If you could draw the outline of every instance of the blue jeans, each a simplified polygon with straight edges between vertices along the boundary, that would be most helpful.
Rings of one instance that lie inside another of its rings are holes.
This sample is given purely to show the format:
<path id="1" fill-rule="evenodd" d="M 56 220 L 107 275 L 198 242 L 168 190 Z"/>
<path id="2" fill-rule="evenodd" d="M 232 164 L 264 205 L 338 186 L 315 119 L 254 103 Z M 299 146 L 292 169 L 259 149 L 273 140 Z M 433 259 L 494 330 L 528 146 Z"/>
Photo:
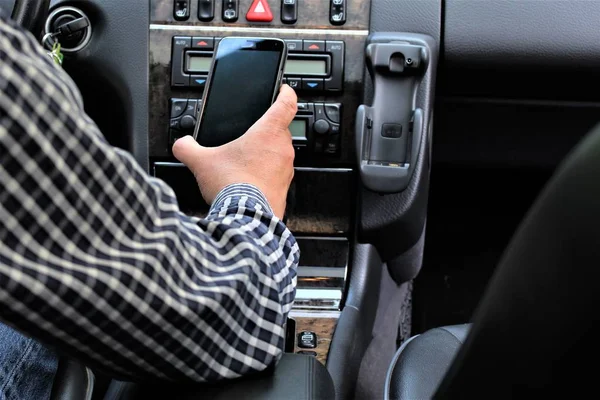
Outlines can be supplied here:
<path id="1" fill-rule="evenodd" d="M 46 400 L 50 398 L 52 386 L 58 365 L 58 358 L 55 352 L 49 349 L 32 339 L 26 337 L 9 327 L 0 323 L 0 400 Z"/>

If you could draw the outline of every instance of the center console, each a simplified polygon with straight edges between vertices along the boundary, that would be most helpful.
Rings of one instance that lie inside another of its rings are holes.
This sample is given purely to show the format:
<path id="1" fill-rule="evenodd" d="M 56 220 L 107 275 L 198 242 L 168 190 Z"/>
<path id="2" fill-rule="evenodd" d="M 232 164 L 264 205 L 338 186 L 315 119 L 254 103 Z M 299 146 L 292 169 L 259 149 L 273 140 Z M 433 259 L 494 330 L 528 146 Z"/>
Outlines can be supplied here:
<path id="1" fill-rule="evenodd" d="M 201 216 L 208 212 L 191 173 L 174 159 L 170 149 L 175 139 L 193 132 L 214 50 L 221 38 L 228 36 L 276 37 L 285 40 L 289 52 L 284 81 L 297 91 L 299 100 L 297 116 L 290 128 L 296 153 L 296 171 L 288 199 L 286 223 L 297 239 L 301 249 L 296 301 L 290 315 L 292 319 L 289 351 L 316 356 L 319 361 L 325 363 L 331 339 L 344 304 L 355 230 L 356 199 L 357 181 L 355 135 L 356 112 L 361 102 L 365 46 L 368 34 L 370 0 L 152 0 L 150 38 L 150 84 L 149 149 L 152 171 L 174 189 L 182 210 L 188 214 Z M 234 90 L 244 90 L 244 82 L 230 82 Z"/>

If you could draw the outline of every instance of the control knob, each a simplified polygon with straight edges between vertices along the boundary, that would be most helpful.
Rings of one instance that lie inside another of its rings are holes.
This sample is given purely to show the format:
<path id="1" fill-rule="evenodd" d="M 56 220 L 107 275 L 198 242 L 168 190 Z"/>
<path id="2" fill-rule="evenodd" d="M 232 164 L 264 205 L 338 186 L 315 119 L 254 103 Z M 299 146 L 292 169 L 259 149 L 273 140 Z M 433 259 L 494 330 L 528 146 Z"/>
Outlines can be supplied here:
<path id="1" fill-rule="evenodd" d="M 185 131 L 190 131 L 194 129 L 196 123 L 196 119 L 192 116 L 188 115 L 185 115 L 181 118 L 180 123 L 180 128 Z"/>
<path id="2" fill-rule="evenodd" d="M 316 133 L 321 134 L 321 135 L 326 134 L 330 131 L 331 127 L 330 123 L 327 120 L 323 119 L 318 119 L 313 125 L 313 129 Z"/>

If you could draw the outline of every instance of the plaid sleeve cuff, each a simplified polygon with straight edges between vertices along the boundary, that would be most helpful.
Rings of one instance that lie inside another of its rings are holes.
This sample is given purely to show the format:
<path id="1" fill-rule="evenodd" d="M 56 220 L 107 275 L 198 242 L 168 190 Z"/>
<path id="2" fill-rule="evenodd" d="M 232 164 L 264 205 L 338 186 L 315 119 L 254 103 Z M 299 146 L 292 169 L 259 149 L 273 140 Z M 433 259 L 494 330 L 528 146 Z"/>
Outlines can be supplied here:
<path id="1" fill-rule="evenodd" d="M 238 198 L 245 196 L 253 200 L 264 209 L 265 212 L 274 215 L 274 213 L 263 193 L 254 185 L 243 183 L 245 184 L 234 184 L 227 186 L 218 193 L 209 211 L 209 215 L 218 214 L 226 205 L 227 199 L 235 197 Z"/>

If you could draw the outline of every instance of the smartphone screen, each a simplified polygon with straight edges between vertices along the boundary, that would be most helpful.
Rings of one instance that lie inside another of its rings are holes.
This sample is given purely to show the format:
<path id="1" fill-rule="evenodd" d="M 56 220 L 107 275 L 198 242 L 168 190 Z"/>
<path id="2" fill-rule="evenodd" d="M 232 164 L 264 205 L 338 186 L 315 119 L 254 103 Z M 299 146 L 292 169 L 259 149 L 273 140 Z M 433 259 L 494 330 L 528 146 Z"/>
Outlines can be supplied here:
<path id="1" fill-rule="evenodd" d="M 278 91 L 285 60 L 286 47 L 283 41 L 279 39 L 247 38 L 224 38 L 218 45 L 207 87 L 197 129 L 194 136 L 201 145 L 209 147 L 219 146 L 234 140 L 244 134 L 268 109 L 275 99 Z"/>

